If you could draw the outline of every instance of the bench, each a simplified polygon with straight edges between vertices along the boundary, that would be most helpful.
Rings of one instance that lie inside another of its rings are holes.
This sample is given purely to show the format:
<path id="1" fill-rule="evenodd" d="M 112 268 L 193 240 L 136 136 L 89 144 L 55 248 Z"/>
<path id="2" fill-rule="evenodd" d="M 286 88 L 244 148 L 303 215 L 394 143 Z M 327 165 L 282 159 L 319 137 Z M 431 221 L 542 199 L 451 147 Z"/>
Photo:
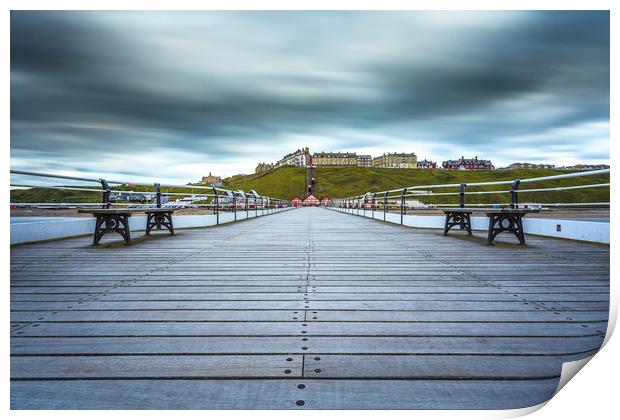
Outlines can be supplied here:
<path id="1" fill-rule="evenodd" d="M 489 223 L 487 243 L 491 244 L 496 236 L 500 233 L 505 232 L 509 232 L 514 234 L 522 245 L 526 245 L 525 242 L 522 219 L 526 214 L 539 212 L 539 210 L 529 209 L 524 209 L 464 208 L 449 208 L 443 210 L 446 216 L 444 231 L 444 235 L 447 235 L 449 230 L 455 226 L 459 226 L 461 230 L 467 230 L 468 234 L 471 235 L 471 213 L 484 213 L 489 219 Z"/>
<path id="2" fill-rule="evenodd" d="M 128 245 L 130 244 L 130 237 L 129 218 L 134 213 L 145 213 L 147 217 L 146 224 L 146 235 L 150 235 L 150 232 L 154 229 L 161 230 L 163 226 L 168 229 L 171 235 L 174 235 L 174 230 L 172 218 L 175 209 L 163 208 L 146 208 L 144 209 L 78 209 L 78 213 L 87 213 L 96 218 L 96 222 L 94 234 L 93 245 L 98 245 L 101 238 L 107 233 L 119 233 Z"/>

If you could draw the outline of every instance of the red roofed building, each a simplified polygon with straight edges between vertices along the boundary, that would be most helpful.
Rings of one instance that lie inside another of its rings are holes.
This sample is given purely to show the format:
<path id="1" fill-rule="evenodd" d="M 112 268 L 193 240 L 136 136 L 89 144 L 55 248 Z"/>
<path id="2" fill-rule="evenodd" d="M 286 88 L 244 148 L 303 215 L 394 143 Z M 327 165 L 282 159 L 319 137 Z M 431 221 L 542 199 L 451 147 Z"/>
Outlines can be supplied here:
<path id="1" fill-rule="evenodd" d="M 303 205 L 306 206 L 318 206 L 320 202 L 314 195 L 310 194 L 303 202 Z"/>
<path id="2" fill-rule="evenodd" d="M 436 169 L 437 167 L 437 163 L 425 159 L 425 160 L 417 162 L 417 168 L 420 169 Z"/>

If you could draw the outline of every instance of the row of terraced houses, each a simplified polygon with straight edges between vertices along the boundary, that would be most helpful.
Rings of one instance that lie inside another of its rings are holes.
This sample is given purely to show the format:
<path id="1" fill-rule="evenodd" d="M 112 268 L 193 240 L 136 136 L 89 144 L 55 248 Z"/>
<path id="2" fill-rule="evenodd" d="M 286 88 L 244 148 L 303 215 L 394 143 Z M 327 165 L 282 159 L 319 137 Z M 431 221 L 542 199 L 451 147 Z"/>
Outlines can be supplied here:
<path id="1" fill-rule="evenodd" d="M 415 153 L 389 153 L 374 157 L 367 155 L 359 155 L 354 152 L 316 152 L 311 154 L 307 146 L 287 155 L 275 163 L 259 163 L 256 168 L 255 173 L 263 173 L 282 166 L 304 167 L 311 166 L 348 166 L 409 169 L 438 169 L 437 163 L 429 160 L 418 161 Z M 468 159 L 451 160 L 443 162 L 442 167 L 446 169 L 464 170 L 487 169 L 495 169 L 490 161 L 476 158 Z"/>
<path id="2" fill-rule="evenodd" d="M 319 167 L 324 166 L 370 167 L 383 168 L 418 169 L 472 170 L 491 170 L 496 168 L 490 160 L 481 159 L 477 156 L 468 159 L 463 156 L 459 159 L 443 161 L 440 168 L 437 163 L 426 159 L 419 162 L 415 153 L 390 153 L 375 157 L 368 155 L 359 155 L 354 152 L 316 152 L 311 155 L 308 146 L 286 155 L 275 163 L 259 163 L 256 168 L 255 173 L 263 173 L 282 166 L 304 167 L 311 166 Z M 609 165 L 579 165 L 559 167 L 549 164 L 515 163 L 503 169 L 531 169 L 538 168 L 553 169 L 576 170 L 608 169 Z"/>

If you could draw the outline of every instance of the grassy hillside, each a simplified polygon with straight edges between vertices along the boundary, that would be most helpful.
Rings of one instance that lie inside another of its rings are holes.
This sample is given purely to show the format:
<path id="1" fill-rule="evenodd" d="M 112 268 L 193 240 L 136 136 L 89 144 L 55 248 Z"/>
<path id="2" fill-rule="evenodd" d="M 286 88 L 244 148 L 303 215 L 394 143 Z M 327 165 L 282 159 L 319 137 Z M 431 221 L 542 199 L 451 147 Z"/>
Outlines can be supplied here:
<path id="1" fill-rule="evenodd" d="M 42 203 L 96 203 L 101 201 L 102 197 L 102 193 L 96 192 L 91 193 L 82 191 L 68 191 L 48 189 L 38 188 L 30 188 L 32 189 L 16 190 L 11 190 L 10 195 L 12 203 L 31 203 L 35 202 Z"/>
<path id="2" fill-rule="evenodd" d="M 457 171 L 402 169 L 360 168 L 354 167 L 318 167 L 316 173 L 319 198 L 328 197 L 335 198 L 351 196 L 369 191 L 378 191 L 420 185 L 464 183 L 532 178 L 567 173 L 567 171 L 539 169 L 529 170 Z M 253 189 L 263 195 L 287 199 L 304 194 L 306 172 L 305 168 L 283 167 L 267 173 L 231 177 L 224 180 L 224 188 L 248 191 Z M 73 191 L 61 191 L 35 188 L 28 190 L 11 190 L 11 202 L 99 202 L 102 194 Z M 551 203 L 556 202 L 609 202 L 609 188 L 599 188 L 554 192 L 532 193 L 520 193 L 521 202 L 531 201 Z M 567 179 L 522 185 L 522 189 L 593 184 L 609 182 L 609 174 L 588 177 Z M 468 203 L 482 203 L 509 202 L 509 194 L 489 194 L 487 195 L 471 195 L 466 198 Z M 458 203 L 458 196 L 431 196 L 423 198 L 425 202 L 440 203 Z M 475 189 L 489 191 L 510 189 L 506 186 L 479 187 Z M 153 188 L 119 186 L 114 189 L 151 190 Z M 457 189 L 433 189 L 433 192 L 453 192 Z M 175 192 L 192 192 L 189 188 L 174 188 Z"/>
<path id="3" fill-rule="evenodd" d="M 31 203 L 35 202 L 42 203 L 99 203 L 102 199 L 102 192 L 95 192 L 63 190 L 58 190 L 43 188 L 31 188 L 29 189 L 23 189 L 11 190 L 10 195 L 12 203 Z M 146 191 L 153 192 L 155 188 L 148 186 L 143 186 L 111 185 L 111 190 L 128 191 Z M 206 192 L 202 189 L 193 189 L 189 185 L 187 188 L 175 187 L 162 187 L 161 192 L 178 192 L 188 194 Z M 91 187 L 82 185 L 80 188 L 86 188 L 99 189 L 102 187 Z M 177 198 L 176 196 L 170 196 L 171 200 Z"/>
<path id="4" fill-rule="evenodd" d="M 247 191 L 254 189 L 260 194 L 283 199 L 291 199 L 296 195 L 301 195 L 305 192 L 306 174 L 306 168 L 282 167 L 267 173 L 231 177 L 224 180 L 223 188 Z"/>
<path id="5" fill-rule="evenodd" d="M 350 196 L 368 191 L 377 191 L 400 188 L 406 186 L 481 182 L 533 178 L 567 173 L 568 171 L 539 169 L 477 171 L 460 171 L 340 167 L 318 167 L 317 172 L 318 197 L 322 198 L 326 196 L 333 198 Z M 231 178 L 225 180 L 227 188 L 248 190 L 253 188 L 262 194 L 285 198 L 290 198 L 303 192 L 305 183 L 305 169 L 300 168 L 284 167 L 265 174 Z M 556 202 L 609 202 L 609 188 L 573 190 L 557 192 L 531 193 L 520 193 L 520 201 Z M 609 182 L 609 175 L 599 175 L 585 178 L 572 178 L 561 180 L 527 184 L 520 188 L 540 188 L 605 183 Z M 505 202 L 509 200 L 509 194 L 490 194 L 478 196 L 467 196 L 468 202 L 474 203 Z M 458 202 L 458 196 L 440 196 L 438 197 L 426 197 L 424 201 L 438 203 L 451 203 Z M 478 191 L 506 190 L 509 186 L 476 187 Z M 456 189 L 433 189 L 434 192 L 452 192 Z"/>

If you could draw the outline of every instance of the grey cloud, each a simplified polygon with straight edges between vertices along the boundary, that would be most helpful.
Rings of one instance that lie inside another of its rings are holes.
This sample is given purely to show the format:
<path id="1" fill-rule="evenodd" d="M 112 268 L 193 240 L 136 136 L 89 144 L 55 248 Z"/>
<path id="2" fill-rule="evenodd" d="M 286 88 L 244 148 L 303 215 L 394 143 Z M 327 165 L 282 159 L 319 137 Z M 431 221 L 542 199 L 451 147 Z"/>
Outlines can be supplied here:
<path id="1" fill-rule="evenodd" d="M 116 148 L 128 152 L 177 149 L 205 156 L 207 161 L 238 159 L 249 172 L 257 160 L 256 151 L 274 158 L 302 144 L 289 144 L 292 136 L 333 138 L 331 147 L 342 150 L 383 143 L 386 153 L 393 147 L 384 138 L 411 139 L 413 152 L 417 147 L 458 152 L 458 147 L 493 152 L 505 138 L 609 118 L 609 14 L 605 12 L 496 12 L 490 13 L 364 12 L 22 12 L 11 13 L 11 146 L 13 151 L 49 151 L 51 158 L 89 152 L 93 159 Z M 337 137 L 341 131 L 358 131 L 359 137 Z M 511 105 L 520 97 L 524 102 L 517 108 Z M 452 156 L 428 156 L 440 161 Z M 537 95 L 545 101 L 530 100 Z"/>

